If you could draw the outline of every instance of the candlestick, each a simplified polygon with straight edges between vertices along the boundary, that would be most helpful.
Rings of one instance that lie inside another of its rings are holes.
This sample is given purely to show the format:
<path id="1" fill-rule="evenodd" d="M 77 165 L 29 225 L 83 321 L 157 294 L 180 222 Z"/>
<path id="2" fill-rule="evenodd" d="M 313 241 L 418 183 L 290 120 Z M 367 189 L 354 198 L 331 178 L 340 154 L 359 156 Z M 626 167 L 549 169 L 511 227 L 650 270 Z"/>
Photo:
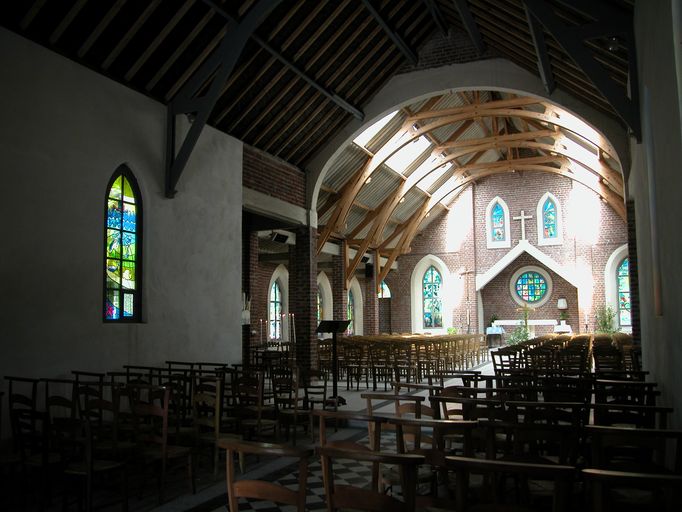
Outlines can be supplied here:
<path id="1" fill-rule="evenodd" d="M 261 317 L 260 322 L 260 332 L 259 341 L 262 346 L 263 342 L 263 320 Z"/>

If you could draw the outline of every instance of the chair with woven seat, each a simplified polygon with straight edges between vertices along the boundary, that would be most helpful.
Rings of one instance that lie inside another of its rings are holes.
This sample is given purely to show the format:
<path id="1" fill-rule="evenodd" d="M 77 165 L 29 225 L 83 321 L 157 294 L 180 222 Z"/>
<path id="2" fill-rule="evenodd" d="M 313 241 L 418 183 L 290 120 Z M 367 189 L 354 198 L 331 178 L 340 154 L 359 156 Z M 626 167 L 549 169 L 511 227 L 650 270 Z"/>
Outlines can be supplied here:
<path id="1" fill-rule="evenodd" d="M 306 507 L 308 460 L 313 453 L 313 448 L 298 448 L 285 445 L 245 441 L 233 439 L 221 439 L 218 443 L 219 447 L 226 450 L 226 473 L 228 496 L 228 507 L 230 512 L 239 512 L 239 498 L 246 498 L 267 500 L 282 504 L 295 506 L 298 512 L 304 512 Z M 292 457 L 298 460 L 298 488 L 293 490 L 269 481 L 249 479 L 235 480 L 234 459 L 236 454 L 242 460 L 248 455 L 280 457 Z"/>
<path id="2" fill-rule="evenodd" d="M 264 375 L 261 371 L 250 374 L 244 374 L 239 377 L 236 386 L 236 392 L 238 423 L 238 429 L 246 431 L 247 436 L 254 436 L 259 440 L 265 431 L 270 431 L 273 436 L 277 437 L 277 423 L 275 406 L 265 405 Z"/>
<path id="3" fill-rule="evenodd" d="M 135 440 L 140 448 L 135 451 L 143 465 L 158 465 L 159 495 L 159 503 L 163 503 L 164 495 L 164 486 L 168 469 L 171 463 L 187 465 L 192 494 L 196 491 L 192 449 L 188 447 L 169 444 L 169 427 L 168 420 L 170 405 L 170 389 L 164 387 L 150 386 L 132 394 L 134 400 L 132 407 L 135 423 Z M 145 394 L 148 401 L 141 401 Z"/>

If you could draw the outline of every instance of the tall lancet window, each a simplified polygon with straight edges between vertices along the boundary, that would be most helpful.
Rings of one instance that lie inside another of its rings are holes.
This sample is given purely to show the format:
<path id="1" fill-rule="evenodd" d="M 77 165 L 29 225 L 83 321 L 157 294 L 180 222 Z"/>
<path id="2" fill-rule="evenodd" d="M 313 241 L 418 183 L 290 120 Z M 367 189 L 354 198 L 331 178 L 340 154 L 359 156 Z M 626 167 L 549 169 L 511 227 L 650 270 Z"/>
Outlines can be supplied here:
<path id="1" fill-rule="evenodd" d="M 617 272 L 617 283 L 618 305 L 618 320 L 621 328 L 631 326 L 631 312 L 630 293 L 629 270 L 629 259 L 625 258 L 618 267 Z"/>
<path id="2" fill-rule="evenodd" d="M 488 248 L 507 248 L 511 247 L 511 243 L 509 229 L 509 210 L 505 202 L 498 196 L 491 200 L 486 209 L 486 236 Z"/>
<path id="3" fill-rule="evenodd" d="M 106 223 L 104 285 L 104 322 L 139 322 L 141 317 L 141 297 L 140 293 L 141 261 L 142 208 L 141 197 L 137 183 L 130 169 L 125 165 L 121 165 L 111 178 L 107 187 L 106 202 Z"/>
<path id="4" fill-rule="evenodd" d="M 347 300 L 347 317 L 346 319 L 350 321 L 345 334 L 350 335 L 354 335 L 355 331 L 355 327 L 354 323 L 355 319 L 355 303 L 353 291 L 349 290 Z"/>
<path id="5" fill-rule="evenodd" d="M 442 276 L 434 266 L 430 266 L 426 271 L 422 280 L 423 312 L 423 328 L 427 329 L 432 328 L 440 328 L 443 326 L 441 289 L 442 281 Z"/>
<path id="6" fill-rule="evenodd" d="M 269 316 L 270 322 L 269 335 L 269 339 L 282 340 L 282 316 L 283 308 L 282 291 L 279 283 L 276 279 L 270 290 L 269 305 Z"/>
<path id="7" fill-rule="evenodd" d="M 540 200 L 537 207 L 538 239 L 538 245 L 557 245 L 563 243 L 562 234 L 562 228 L 561 207 L 556 197 L 552 194 L 548 192 Z"/>

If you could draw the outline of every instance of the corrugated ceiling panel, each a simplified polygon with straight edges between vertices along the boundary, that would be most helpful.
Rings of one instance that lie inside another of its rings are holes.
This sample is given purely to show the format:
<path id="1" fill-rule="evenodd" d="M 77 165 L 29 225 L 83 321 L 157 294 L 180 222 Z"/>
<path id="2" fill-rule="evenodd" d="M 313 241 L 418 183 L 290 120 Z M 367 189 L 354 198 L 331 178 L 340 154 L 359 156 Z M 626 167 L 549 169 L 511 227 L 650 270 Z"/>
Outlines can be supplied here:
<path id="1" fill-rule="evenodd" d="M 363 185 L 356 199 L 363 204 L 371 208 L 375 208 L 380 205 L 383 200 L 397 187 L 402 180 L 397 176 L 395 172 L 390 170 L 383 165 L 372 174 L 370 183 Z"/>
<path id="2" fill-rule="evenodd" d="M 341 188 L 352 175 L 366 163 L 368 156 L 363 150 L 350 143 L 340 154 L 334 162 L 325 177 L 324 184 L 329 187 L 337 191 Z"/>
<path id="3" fill-rule="evenodd" d="M 408 219 L 423 203 L 426 197 L 426 195 L 418 189 L 414 188 L 405 195 L 405 200 L 397 206 L 392 215 L 391 218 L 401 223 Z"/>
<path id="4" fill-rule="evenodd" d="M 391 120 L 391 121 L 384 126 L 366 145 L 366 147 L 370 152 L 375 153 L 398 131 L 404 122 L 406 117 L 403 112 L 398 112 Z"/>

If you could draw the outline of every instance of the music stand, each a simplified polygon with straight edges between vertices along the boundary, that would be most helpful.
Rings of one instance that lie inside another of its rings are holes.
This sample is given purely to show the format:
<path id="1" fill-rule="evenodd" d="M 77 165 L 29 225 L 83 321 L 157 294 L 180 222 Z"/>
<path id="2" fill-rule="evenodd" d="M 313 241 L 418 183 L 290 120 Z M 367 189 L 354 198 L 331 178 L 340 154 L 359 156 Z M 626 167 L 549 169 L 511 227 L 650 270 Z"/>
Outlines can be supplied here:
<path id="1" fill-rule="evenodd" d="M 332 398 L 336 400 L 338 405 L 345 405 L 346 401 L 341 397 L 338 396 L 337 382 L 338 380 L 338 366 L 337 343 L 337 333 L 344 333 L 347 329 L 350 323 L 350 320 L 322 320 L 316 329 L 316 333 L 332 333 L 332 367 L 333 389 L 333 396 Z"/>

